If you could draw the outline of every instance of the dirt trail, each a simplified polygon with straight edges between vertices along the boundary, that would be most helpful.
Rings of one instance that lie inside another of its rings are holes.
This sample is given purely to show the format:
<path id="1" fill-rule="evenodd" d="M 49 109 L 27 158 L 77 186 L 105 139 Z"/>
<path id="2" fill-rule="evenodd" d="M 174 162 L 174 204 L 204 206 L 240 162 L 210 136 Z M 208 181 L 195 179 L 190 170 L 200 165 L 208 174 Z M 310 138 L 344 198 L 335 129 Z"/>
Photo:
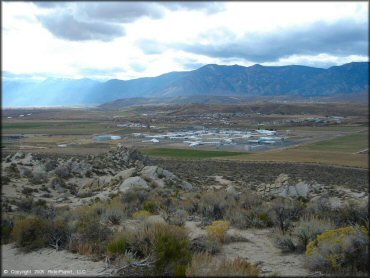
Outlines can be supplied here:
<path id="1" fill-rule="evenodd" d="M 241 236 L 249 241 L 243 242 L 235 242 L 224 245 L 221 252 L 220 257 L 224 256 L 230 259 L 236 258 L 238 256 L 249 261 L 250 262 L 256 264 L 260 267 L 262 276 L 276 275 L 281 276 L 305 276 L 309 275 L 309 271 L 304 268 L 304 254 L 284 254 L 273 245 L 272 238 L 273 229 L 249 229 L 247 230 L 240 230 L 234 231 Z"/>
<path id="2" fill-rule="evenodd" d="M 241 230 L 233 228 L 229 228 L 228 235 L 243 239 L 243 241 L 234 242 L 223 245 L 220 253 L 216 255 L 216 258 L 220 260 L 225 257 L 228 259 L 233 259 L 239 256 L 239 257 L 259 266 L 261 270 L 261 276 L 268 276 L 272 275 L 285 276 L 307 276 L 311 273 L 304 267 L 304 254 L 284 254 L 274 246 L 272 239 L 273 229 L 253 229 Z M 190 230 L 190 237 L 195 238 L 206 234 L 205 230 L 198 227 L 199 222 L 188 221 L 184 226 Z"/>
<path id="3" fill-rule="evenodd" d="M 112 268 L 106 268 L 104 261 L 93 262 L 85 256 L 75 254 L 65 251 L 58 251 L 46 248 L 28 253 L 20 253 L 11 243 L 6 245 L 2 245 L 2 267 L 1 272 L 2 276 L 62 276 L 66 277 L 73 276 L 110 276 L 113 270 Z M 35 270 L 44 271 L 44 273 L 40 272 L 35 272 Z M 57 271 L 54 274 L 53 271 Z"/>

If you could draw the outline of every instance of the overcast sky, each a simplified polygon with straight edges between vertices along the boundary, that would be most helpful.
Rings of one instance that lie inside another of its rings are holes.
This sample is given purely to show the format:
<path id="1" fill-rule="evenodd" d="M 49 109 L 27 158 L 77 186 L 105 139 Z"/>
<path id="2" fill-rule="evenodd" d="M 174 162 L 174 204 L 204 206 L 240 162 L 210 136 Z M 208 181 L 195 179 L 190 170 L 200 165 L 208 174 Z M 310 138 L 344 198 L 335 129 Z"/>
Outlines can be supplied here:
<path id="1" fill-rule="evenodd" d="M 113 78 L 126 79 L 158 75 L 172 71 L 192 70 L 211 63 L 230 65 L 236 64 L 248 66 L 258 63 L 264 65 L 283 65 L 298 64 L 325 68 L 353 61 L 368 61 L 368 2 L 192 2 L 30 2 L 2 2 L 2 63 L 3 77 L 45 78 L 50 77 L 109 79 Z"/>

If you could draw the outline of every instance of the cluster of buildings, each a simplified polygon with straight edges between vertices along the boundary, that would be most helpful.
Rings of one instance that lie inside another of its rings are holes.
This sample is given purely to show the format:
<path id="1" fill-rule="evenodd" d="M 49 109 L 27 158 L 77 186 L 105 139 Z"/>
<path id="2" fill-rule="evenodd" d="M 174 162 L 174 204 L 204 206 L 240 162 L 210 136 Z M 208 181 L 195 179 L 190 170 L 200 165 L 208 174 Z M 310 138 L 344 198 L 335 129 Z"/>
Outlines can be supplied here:
<path id="1" fill-rule="evenodd" d="M 31 113 L 27 113 L 29 114 L 24 115 L 26 114 L 21 114 L 17 116 L 21 118 L 23 118 L 21 117 L 30 116 L 33 114 Z M 12 116 L 8 116 L 7 119 L 11 119 L 14 117 Z"/>
<path id="2" fill-rule="evenodd" d="M 134 133 L 130 136 L 145 139 L 141 142 L 152 143 L 167 143 L 171 142 L 176 143 L 182 143 L 190 147 L 194 147 L 202 145 L 213 145 L 218 146 L 225 145 L 246 144 L 250 145 L 273 144 L 277 144 L 281 143 L 287 139 L 287 137 L 278 136 L 277 131 L 273 130 L 258 129 L 256 130 L 244 130 L 246 131 L 227 129 L 205 129 L 200 130 L 192 129 L 194 130 L 182 130 L 174 132 L 169 132 L 162 134 L 152 134 Z"/>
<path id="3" fill-rule="evenodd" d="M 147 125 L 142 123 L 136 122 L 126 122 L 128 123 L 121 124 L 117 124 L 117 127 L 121 127 L 136 128 L 146 128 L 149 126 Z"/>

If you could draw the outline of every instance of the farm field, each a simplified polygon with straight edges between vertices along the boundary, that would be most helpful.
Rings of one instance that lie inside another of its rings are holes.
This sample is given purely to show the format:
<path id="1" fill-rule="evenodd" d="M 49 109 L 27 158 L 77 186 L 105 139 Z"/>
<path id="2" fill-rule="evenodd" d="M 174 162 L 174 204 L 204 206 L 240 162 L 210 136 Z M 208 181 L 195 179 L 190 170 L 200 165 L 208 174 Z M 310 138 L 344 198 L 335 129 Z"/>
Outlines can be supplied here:
<path id="1" fill-rule="evenodd" d="M 363 131 L 355 133 L 348 135 L 342 136 L 329 140 L 324 140 L 316 143 L 310 144 L 305 145 L 298 148 L 305 150 L 320 151 L 324 151 L 352 153 L 358 152 L 367 148 L 368 148 L 368 131 Z"/>

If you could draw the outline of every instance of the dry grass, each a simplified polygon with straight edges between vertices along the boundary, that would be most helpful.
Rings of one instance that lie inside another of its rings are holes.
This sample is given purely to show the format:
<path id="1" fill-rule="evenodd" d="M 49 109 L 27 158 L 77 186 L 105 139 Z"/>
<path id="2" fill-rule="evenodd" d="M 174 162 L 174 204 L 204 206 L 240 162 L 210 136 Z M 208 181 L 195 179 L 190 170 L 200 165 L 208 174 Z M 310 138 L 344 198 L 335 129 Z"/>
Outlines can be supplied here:
<path id="1" fill-rule="evenodd" d="M 226 240 L 226 233 L 230 226 L 230 222 L 229 221 L 219 220 L 217 221 L 215 221 L 210 225 L 206 228 L 208 236 L 222 243 L 224 243 Z"/>
<path id="2" fill-rule="evenodd" d="M 232 160 L 262 161 L 294 162 L 303 163 L 319 163 L 332 165 L 351 166 L 351 167 L 368 168 L 368 155 L 364 154 L 343 153 L 337 152 L 318 151 L 298 149 L 299 148 L 293 148 L 289 149 L 282 149 L 265 152 L 248 154 L 249 155 L 243 155 L 227 159 Z"/>
<path id="3" fill-rule="evenodd" d="M 226 277 L 233 277 L 237 276 L 248 277 L 257 277 L 259 273 L 258 269 L 247 261 L 240 258 L 239 257 L 233 260 L 229 260 L 224 257 L 219 263 L 210 255 L 206 253 L 198 253 L 194 254 L 191 262 L 188 266 L 186 270 L 186 276 L 191 277 L 200 277 L 211 276 L 215 277 L 219 276 Z"/>

